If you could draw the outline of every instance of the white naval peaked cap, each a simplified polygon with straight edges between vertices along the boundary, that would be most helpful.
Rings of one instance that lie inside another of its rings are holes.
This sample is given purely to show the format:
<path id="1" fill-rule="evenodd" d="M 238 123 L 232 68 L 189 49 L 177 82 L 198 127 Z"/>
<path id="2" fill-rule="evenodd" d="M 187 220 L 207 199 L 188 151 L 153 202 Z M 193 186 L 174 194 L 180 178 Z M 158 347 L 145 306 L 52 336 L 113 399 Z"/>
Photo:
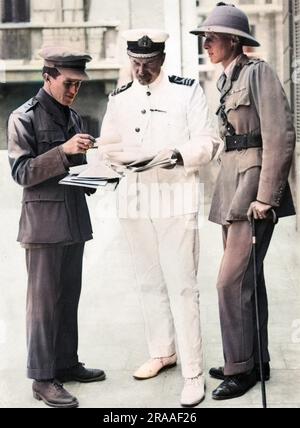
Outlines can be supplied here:
<path id="1" fill-rule="evenodd" d="M 154 57 L 164 52 L 165 46 L 165 42 L 169 39 L 169 34 L 164 31 L 155 29 L 134 29 L 123 32 L 122 37 L 127 41 L 128 49 L 128 54 L 133 57 L 140 58 L 149 58 Z"/>

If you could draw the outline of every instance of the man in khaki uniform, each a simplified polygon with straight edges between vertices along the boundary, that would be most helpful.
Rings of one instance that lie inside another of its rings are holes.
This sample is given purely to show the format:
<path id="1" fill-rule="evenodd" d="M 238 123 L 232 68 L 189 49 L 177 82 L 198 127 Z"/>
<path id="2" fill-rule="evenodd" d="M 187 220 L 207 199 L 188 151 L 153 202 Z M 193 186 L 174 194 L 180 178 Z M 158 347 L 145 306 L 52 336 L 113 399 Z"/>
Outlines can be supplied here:
<path id="1" fill-rule="evenodd" d="M 260 316 L 262 327 L 264 370 L 266 379 L 270 377 L 267 322 L 268 324 L 268 307 L 264 273 L 264 260 L 274 229 L 274 224 L 267 219 L 270 209 L 274 209 L 278 217 L 294 215 L 295 211 L 288 182 L 288 176 L 292 161 L 295 144 L 295 134 L 291 112 L 284 92 L 277 76 L 267 63 L 259 59 L 251 59 L 243 54 L 243 46 L 259 46 L 258 42 L 252 37 L 247 16 L 234 6 L 219 3 L 200 28 L 191 33 L 206 37 L 204 45 L 213 64 L 222 63 L 224 71 L 218 83 L 218 88 L 221 93 L 220 107 L 218 111 L 220 126 L 220 133 L 225 143 L 225 149 L 220 158 L 220 171 L 211 207 L 210 220 L 218 224 L 222 225 L 225 251 L 217 283 L 225 364 L 225 368 L 211 369 L 210 374 L 214 377 L 225 381 L 213 393 L 213 399 L 220 400 L 235 398 L 244 394 L 259 381 L 258 365 L 257 334 L 255 330 L 253 261 L 251 252 L 252 248 L 252 232 L 249 220 L 253 215 L 257 221 L 258 290 L 260 303 Z"/>
<path id="2" fill-rule="evenodd" d="M 78 336 L 77 313 L 81 290 L 83 253 L 85 242 L 92 239 L 92 229 L 85 194 L 91 193 L 88 189 L 58 185 L 59 181 L 66 176 L 70 167 L 86 163 L 86 152 L 93 144 L 93 137 L 84 133 L 81 119 L 75 111 L 70 108 L 77 95 L 82 81 L 88 78 L 85 69 L 86 63 L 92 60 L 86 53 L 73 52 L 64 48 L 45 48 L 40 55 L 44 58 L 44 67 L 43 71 L 44 83 L 38 94 L 10 115 L 8 127 L 8 152 L 13 178 L 24 190 L 18 240 L 25 249 L 28 275 L 27 316 L 27 339 L 28 355 L 27 374 L 30 379 L 34 379 L 33 386 L 34 397 L 52 407 L 78 407 L 78 401 L 62 387 L 60 381 L 70 381 L 89 382 L 102 380 L 106 377 L 102 370 L 87 369 L 77 360 Z"/>

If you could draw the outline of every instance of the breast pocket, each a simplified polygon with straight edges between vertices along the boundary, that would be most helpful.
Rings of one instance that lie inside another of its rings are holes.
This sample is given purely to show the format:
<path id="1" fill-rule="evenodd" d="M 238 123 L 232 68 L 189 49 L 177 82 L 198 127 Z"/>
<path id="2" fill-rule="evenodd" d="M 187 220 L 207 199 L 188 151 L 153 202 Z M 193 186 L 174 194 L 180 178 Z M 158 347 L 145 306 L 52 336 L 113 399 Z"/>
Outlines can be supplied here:
<path id="1" fill-rule="evenodd" d="M 36 186 L 33 188 L 24 189 L 23 198 L 23 203 L 32 202 L 65 202 L 65 187 L 54 183 L 51 186 L 47 183 L 43 183 L 40 185 Z"/>
<path id="2" fill-rule="evenodd" d="M 46 152 L 64 143 L 66 140 L 65 136 L 63 132 L 59 130 L 41 130 L 37 132 L 38 150 L 38 154 L 41 154 Z"/>
<path id="3" fill-rule="evenodd" d="M 250 98 L 249 93 L 246 87 L 242 88 L 240 88 L 232 90 L 228 95 L 225 102 L 225 107 L 226 113 L 227 113 L 232 110 L 237 110 L 239 107 L 244 106 L 250 106 Z"/>

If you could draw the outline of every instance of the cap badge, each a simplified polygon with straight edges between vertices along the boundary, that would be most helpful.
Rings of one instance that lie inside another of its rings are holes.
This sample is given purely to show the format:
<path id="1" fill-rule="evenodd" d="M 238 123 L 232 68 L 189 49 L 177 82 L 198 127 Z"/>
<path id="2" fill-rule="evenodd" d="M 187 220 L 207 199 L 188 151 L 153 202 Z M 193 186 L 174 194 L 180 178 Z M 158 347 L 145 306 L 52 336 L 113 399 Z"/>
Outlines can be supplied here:
<path id="1" fill-rule="evenodd" d="M 153 42 L 149 37 L 145 35 L 146 36 L 144 36 L 140 39 L 139 39 L 137 43 L 140 48 L 145 48 L 149 49 L 152 48 L 153 44 Z"/>

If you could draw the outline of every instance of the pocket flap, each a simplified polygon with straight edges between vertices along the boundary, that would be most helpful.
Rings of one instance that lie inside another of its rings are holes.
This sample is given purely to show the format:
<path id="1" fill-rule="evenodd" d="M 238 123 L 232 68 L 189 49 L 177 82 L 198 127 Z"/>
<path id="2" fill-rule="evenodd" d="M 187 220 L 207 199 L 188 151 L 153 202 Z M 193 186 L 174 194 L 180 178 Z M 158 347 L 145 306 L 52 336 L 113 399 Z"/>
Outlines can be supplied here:
<path id="1" fill-rule="evenodd" d="M 24 192 L 23 199 L 23 203 L 32 202 L 64 202 L 65 199 L 64 194 L 64 188 L 65 187 L 61 186 L 58 188 L 54 188 L 30 189 L 25 189 Z"/>
<path id="2" fill-rule="evenodd" d="M 249 106 L 250 104 L 250 99 L 248 90 L 245 88 L 239 88 L 241 89 L 236 89 L 230 92 L 225 102 L 226 112 L 228 112 L 231 110 L 235 110 L 240 106 Z"/>
<path id="3" fill-rule="evenodd" d="M 42 131 L 38 131 L 38 142 L 41 143 L 56 144 L 63 143 L 67 140 L 66 139 L 63 132 L 59 130 L 40 130 Z"/>

